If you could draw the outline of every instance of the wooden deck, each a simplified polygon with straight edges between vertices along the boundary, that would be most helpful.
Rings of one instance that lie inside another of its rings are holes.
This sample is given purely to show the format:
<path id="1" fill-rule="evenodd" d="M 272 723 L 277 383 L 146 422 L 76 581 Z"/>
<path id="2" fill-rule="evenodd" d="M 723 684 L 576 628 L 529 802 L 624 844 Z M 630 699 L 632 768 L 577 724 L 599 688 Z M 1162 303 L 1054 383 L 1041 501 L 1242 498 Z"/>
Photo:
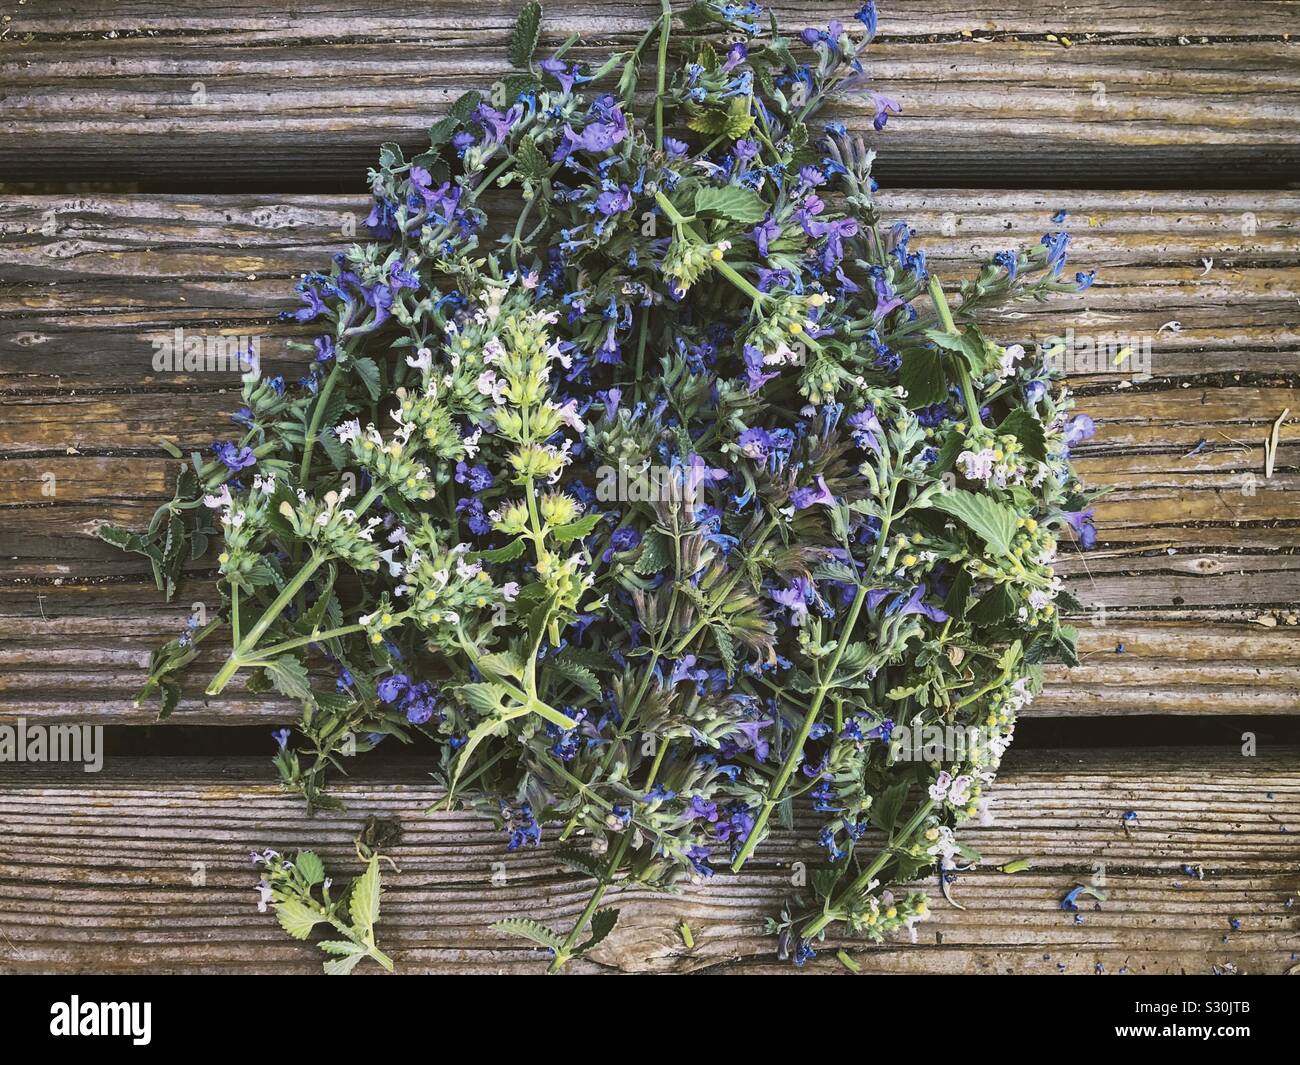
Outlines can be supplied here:
<path id="1" fill-rule="evenodd" d="M 486 926 L 525 907 L 558 925 L 580 911 L 585 886 L 540 850 L 507 855 L 500 834 L 467 814 L 424 815 L 435 795 L 419 762 L 361 762 L 341 791 L 350 811 L 311 819 L 274 785 L 268 758 L 233 753 L 295 714 L 286 703 L 240 690 L 205 704 L 197 684 L 165 727 L 131 703 L 149 655 L 211 591 L 211 562 L 200 560 L 175 603 L 163 604 L 143 566 L 92 537 L 97 522 L 143 524 L 168 490 L 177 463 L 159 453 L 159 436 L 196 450 L 223 432 L 238 389 L 210 374 L 155 373 L 150 340 L 176 329 L 262 336 L 264 364 L 293 370 L 279 318 L 295 274 L 323 265 L 368 208 L 357 190 L 381 139 L 414 144 L 451 97 L 495 79 L 514 3 L 306 0 L 287 10 L 180 0 L 47 0 L 5 6 L 0 63 L 0 721 L 103 723 L 114 747 L 102 773 L 0 763 L 0 971 L 319 971 L 318 951 L 291 941 L 254 904 L 251 848 L 316 846 L 346 874 L 352 838 L 367 814 L 398 818 L 404 828 L 381 934 L 401 972 L 539 971 L 538 956 Z M 883 0 L 872 73 L 905 110 L 877 140 L 885 208 L 914 225 L 936 271 L 950 277 L 986 252 L 1045 232 L 1058 208 L 1070 211 L 1074 262 L 1100 272 L 1092 290 L 1005 316 L 1004 339 L 1112 334 L 1151 339 L 1151 378 L 1083 373 L 1074 383 L 1100 430 L 1078 456 L 1089 481 L 1115 486 L 1098 511 L 1099 549 L 1065 566 L 1073 593 L 1097 612 L 1081 620 L 1081 667 L 1052 670 L 1049 688 L 1025 715 L 1036 746 L 1013 748 L 994 794 L 995 825 L 970 831 L 987 864 L 957 882 L 958 909 L 939 901 L 916 942 L 853 949 L 868 972 L 1210 972 L 1216 966 L 1279 974 L 1300 954 L 1300 774 L 1300 190 L 1300 58 L 1291 39 L 1300 3 L 1271 0 L 963 4 L 960 0 Z M 619 929 L 578 971 L 783 972 L 761 932 L 799 860 L 817 859 L 785 838 L 745 870 L 675 899 L 625 892 Z M 626 41 L 657 4 L 555 0 L 547 6 L 549 39 L 581 30 L 597 54 Z M 1076 916 L 1059 908 L 1062 895 L 1104 865 L 1108 900 Z M 854 4 L 777 3 L 787 28 L 850 14 Z M 1287 407 L 1271 478 L 1265 476 L 1264 440 Z M 1024 857 L 1032 868 L 1009 876 L 995 866 Z M 687 951 L 675 929 L 688 919 L 697 945 Z M 1242 732 L 1255 734 L 1259 754 L 1242 756 Z M 827 951 L 813 969 L 845 972 Z"/>

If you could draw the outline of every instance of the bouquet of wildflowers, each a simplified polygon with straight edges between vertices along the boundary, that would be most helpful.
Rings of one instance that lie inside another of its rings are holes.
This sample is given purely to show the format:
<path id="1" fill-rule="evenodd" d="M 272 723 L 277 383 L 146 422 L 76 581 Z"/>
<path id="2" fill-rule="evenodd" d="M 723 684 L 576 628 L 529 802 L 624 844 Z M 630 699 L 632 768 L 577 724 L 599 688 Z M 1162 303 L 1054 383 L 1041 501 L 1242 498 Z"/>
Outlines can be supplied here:
<path id="1" fill-rule="evenodd" d="M 298 284 L 310 366 L 296 386 L 250 373 L 234 439 L 216 444 L 214 462 L 182 474 L 176 495 L 143 534 L 106 528 L 105 538 L 148 556 L 169 594 L 184 562 L 218 538 L 223 613 L 157 651 L 146 687 L 171 711 L 197 644 L 226 632 L 231 650 L 207 690 L 215 696 L 234 679 L 302 701 L 300 726 L 277 734 L 279 777 L 313 808 L 333 803 L 326 780 L 343 755 L 419 739 L 449 805 L 465 804 L 500 822 L 513 850 L 556 835 L 562 861 L 594 879 L 591 900 L 570 929 L 519 919 L 502 925 L 548 949 L 553 970 L 599 943 L 617 917 L 600 905 L 609 886 L 629 880 L 664 890 L 742 869 L 802 801 L 820 813 L 825 864 L 770 928 L 801 964 L 834 922 L 876 940 L 925 916 L 925 895 L 901 886 L 977 857 L 954 838 L 961 822 L 978 817 L 1019 711 L 1041 686 L 1040 663 L 1074 656 L 1053 561 L 1063 535 L 1091 543 L 1090 501 L 1070 467 L 1070 448 L 1092 430 L 1042 360 L 988 338 L 976 323 L 989 308 L 1086 287 L 1092 275 L 1066 275 L 1067 234 L 996 254 L 971 278 L 946 286 L 930 272 L 906 222 L 887 223 L 874 203 L 873 151 L 818 111 L 837 92 L 872 100 L 879 131 L 900 105 L 874 89 L 863 68 L 877 13 L 784 37 L 755 4 L 700 2 L 679 15 L 666 4 L 636 46 L 593 65 L 571 59 L 572 39 L 539 60 L 540 5 L 525 4 L 510 42 L 515 73 L 487 97 L 468 92 L 430 131 L 430 148 L 410 159 L 388 144 L 370 174 L 372 242 L 355 245 Z"/>

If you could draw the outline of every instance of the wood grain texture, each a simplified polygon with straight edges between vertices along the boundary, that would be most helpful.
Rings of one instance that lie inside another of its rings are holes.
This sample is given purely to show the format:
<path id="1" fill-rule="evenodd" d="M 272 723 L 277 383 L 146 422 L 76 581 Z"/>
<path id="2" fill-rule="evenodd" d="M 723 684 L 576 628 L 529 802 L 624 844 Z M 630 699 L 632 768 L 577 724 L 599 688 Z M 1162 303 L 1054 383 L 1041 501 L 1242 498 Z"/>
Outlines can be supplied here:
<path id="1" fill-rule="evenodd" d="M 97 777 L 44 767 L 6 767 L 0 778 L 0 972 L 313 972 L 320 966 L 316 950 L 286 939 L 270 916 L 256 913 L 250 850 L 318 848 L 336 877 L 358 870 L 350 842 L 367 815 L 397 819 L 404 834 L 392 853 L 401 873 L 387 874 L 379 939 L 403 973 L 538 972 L 540 953 L 489 928 L 493 920 L 527 913 L 558 928 L 574 918 L 586 897 L 586 884 L 553 864 L 549 846 L 508 854 L 502 834 L 469 813 L 424 814 L 437 793 L 409 767 L 339 785 L 350 811 L 304 819 L 298 804 L 267 782 L 265 766 L 247 761 L 111 759 Z M 1300 911 L 1288 904 L 1300 888 L 1300 750 L 1281 749 L 1242 759 L 1236 750 L 1011 752 L 995 793 L 993 826 L 969 828 L 964 838 L 984 855 L 979 871 L 961 874 L 952 892 L 965 911 L 936 902 L 933 918 L 918 927 L 917 943 L 850 944 L 868 972 L 1024 973 L 1208 973 L 1218 964 L 1253 973 L 1281 973 L 1300 946 Z M 818 854 L 781 833 L 741 877 L 719 875 L 675 898 L 628 888 L 615 901 L 623 914 L 614 936 L 574 971 L 781 972 L 761 922 L 778 911 L 790 887 L 793 862 L 816 863 Z M 1106 902 L 1081 901 L 1081 923 L 1058 905 L 1069 888 L 1093 875 L 1104 867 Z M 845 973 L 827 949 L 811 971 Z M 996 866 L 1024 857 L 1032 869 L 1006 876 Z M 697 946 L 686 950 L 676 929 L 688 921 Z"/>
<path id="2" fill-rule="evenodd" d="M 1014 307 L 998 324 L 1003 340 L 1038 340 L 1065 333 L 1151 337 L 1151 379 L 1125 388 L 1127 375 L 1083 373 L 1074 381 L 1101 431 L 1078 455 L 1086 478 L 1114 488 L 1098 512 L 1101 552 L 1061 564 L 1079 598 L 1106 611 L 1083 626 L 1084 665 L 1070 674 L 1057 669 L 1034 714 L 1294 713 L 1300 702 L 1300 655 L 1293 611 L 1300 600 L 1300 563 L 1295 552 L 1300 482 L 1300 427 L 1284 425 L 1274 478 L 1263 479 L 1263 439 L 1283 407 L 1300 410 L 1296 297 L 1300 290 L 1300 194 L 980 193 L 922 191 L 885 194 L 884 208 L 916 226 L 935 269 L 952 278 L 1014 234 L 1032 233 L 1068 202 L 1076 229 L 1075 262 L 1102 272 L 1095 288 L 1048 305 Z M 291 332 L 275 317 L 294 275 L 321 265 L 344 240 L 341 227 L 364 216 L 361 198 L 327 196 L 0 196 L 0 385 L 4 390 L 0 439 L 0 646 L 0 715 L 145 724 L 153 712 L 131 704 L 150 649 L 176 632 L 195 602 L 217 603 L 202 561 L 175 604 L 161 604 L 139 559 L 116 552 L 90 535 L 99 521 L 142 525 L 169 487 L 176 463 L 159 455 L 154 441 L 165 434 L 188 451 L 224 434 L 237 391 L 218 374 L 155 374 L 150 340 L 177 327 L 202 334 L 261 335 L 268 363 L 296 374 L 297 358 L 282 347 Z M 183 701 L 177 722 L 240 724 L 291 717 L 285 703 L 237 694 L 208 707 L 196 694 Z M 56 495 L 42 494 L 51 475 Z"/>
<path id="3" fill-rule="evenodd" d="M 129 181 L 148 188 L 259 186 L 284 190 L 356 187 L 383 139 L 417 147 L 428 125 L 467 87 L 486 89 L 507 71 L 503 45 L 518 6 L 515 0 L 399 0 L 376 9 L 342 0 L 307 0 L 289 8 L 239 2 L 217 6 L 186 0 L 47 0 L 13 8 L 0 45 L 0 124 L 9 147 L 0 157 L 0 181 Z M 881 32 L 868 64 L 877 87 L 903 102 L 905 114 L 872 140 L 884 150 L 879 171 L 889 184 L 930 184 L 1097 187 L 1260 186 L 1292 182 L 1300 159 L 1294 5 L 1283 0 L 1169 0 L 1117 5 L 1101 0 L 1034 0 L 975 7 L 960 0 L 890 0 L 881 6 Z M 594 58 L 630 44 L 659 11 L 651 0 L 617 0 L 601 4 L 566 0 L 547 4 L 546 43 L 580 32 Z M 787 32 L 851 15 L 857 4 L 791 0 L 774 5 Z M 869 132 L 872 112 L 863 98 L 848 98 L 835 116 Z"/>
<path id="4" fill-rule="evenodd" d="M 1081 621 L 1079 668 L 1051 667 L 1044 694 L 1024 712 L 1024 717 L 1079 717 L 1125 715 L 1286 715 L 1300 712 L 1300 628 L 1292 620 L 1268 629 L 1249 618 L 1268 616 L 1255 604 L 1246 612 L 1109 611 Z M 178 633 L 197 602 L 214 608 L 218 598 L 210 581 L 194 580 L 185 587 L 174 604 L 162 604 L 151 583 L 76 583 L 0 586 L 0 722 L 25 717 L 33 721 L 144 725 L 154 723 L 157 705 L 134 706 L 133 699 L 143 679 L 151 650 Z M 248 695 L 238 677 L 225 696 L 208 702 L 202 694 L 203 680 L 218 668 L 221 654 L 216 643 L 200 657 L 172 723 L 233 726 L 296 721 L 299 710 L 283 698 Z"/>

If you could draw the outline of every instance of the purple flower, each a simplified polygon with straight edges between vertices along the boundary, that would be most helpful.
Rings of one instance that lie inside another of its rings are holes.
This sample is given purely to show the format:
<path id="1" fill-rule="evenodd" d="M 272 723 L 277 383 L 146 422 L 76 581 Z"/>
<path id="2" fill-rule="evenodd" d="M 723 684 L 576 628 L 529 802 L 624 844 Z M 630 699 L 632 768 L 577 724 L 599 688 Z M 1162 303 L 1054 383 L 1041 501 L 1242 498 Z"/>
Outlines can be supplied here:
<path id="1" fill-rule="evenodd" d="M 475 117 L 491 135 L 493 140 L 499 143 L 504 142 L 513 126 L 523 117 L 523 109 L 518 105 L 513 106 L 509 111 L 502 113 L 487 105 L 480 103 L 475 113 Z"/>
<path id="2" fill-rule="evenodd" d="M 241 447 L 231 442 L 217 442 L 212 445 L 212 450 L 218 459 L 233 473 L 254 465 L 257 459 L 251 448 L 246 446 Z"/>
<path id="3" fill-rule="evenodd" d="M 875 115 L 873 121 L 873 128 L 877 131 L 883 130 L 886 126 L 889 114 L 900 114 L 902 110 L 901 105 L 895 100 L 878 93 L 873 92 L 869 94 L 875 105 Z"/>
<path id="4" fill-rule="evenodd" d="M 457 461 L 454 478 L 457 483 L 466 484 L 471 492 L 476 494 L 494 486 L 494 479 L 489 469 L 482 465 L 470 467 L 463 461 Z"/>
<path id="5" fill-rule="evenodd" d="M 278 745 L 280 750 L 285 750 L 291 734 L 289 728 L 283 728 L 273 732 L 272 734 Z"/>
<path id="6" fill-rule="evenodd" d="M 1094 508 L 1087 508 L 1080 511 L 1063 513 L 1063 516 L 1075 533 L 1081 546 L 1085 550 L 1090 550 L 1095 546 L 1097 535 L 1093 522 Z"/>
<path id="7" fill-rule="evenodd" d="M 830 491 L 822 475 L 818 475 L 815 480 L 816 487 L 801 487 L 796 489 L 791 493 L 790 500 L 797 510 L 803 510 L 820 503 L 830 506 L 836 505 L 836 498 Z"/>
<path id="8" fill-rule="evenodd" d="M 632 204 L 631 192 L 626 184 L 622 184 L 615 189 L 603 191 L 596 198 L 595 207 L 598 212 L 606 217 L 631 210 Z"/>
<path id="9" fill-rule="evenodd" d="M 815 594 L 811 584 L 806 578 L 796 577 L 788 588 L 771 590 L 768 594 L 777 603 L 788 608 L 791 613 L 791 620 L 794 625 L 801 626 L 806 622 L 808 615 L 808 607 Z"/>
<path id="10" fill-rule="evenodd" d="M 1096 431 L 1095 423 L 1091 417 L 1086 414 L 1079 414 L 1072 419 L 1066 427 L 1064 438 L 1067 447 L 1071 447 L 1092 437 Z"/>
<path id="11" fill-rule="evenodd" d="M 738 439 L 738 444 L 741 451 L 747 458 L 760 462 L 765 461 L 772 445 L 771 435 L 764 429 L 756 427 L 744 431 Z"/>
<path id="12" fill-rule="evenodd" d="M 377 687 L 377 694 L 380 700 L 389 704 L 394 703 L 405 694 L 409 687 L 409 678 L 403 674 L 393 674 L 380 681 Z"/>
<path id="13" fill-rule="evenodd" d="M 764 221 L 754 228 L 750 234 L 757 246 L 759 253 L 763 256 L 769 255 L 769 243 L 781 237 L 781 229 L 777 222 L 769 215 Z"/>

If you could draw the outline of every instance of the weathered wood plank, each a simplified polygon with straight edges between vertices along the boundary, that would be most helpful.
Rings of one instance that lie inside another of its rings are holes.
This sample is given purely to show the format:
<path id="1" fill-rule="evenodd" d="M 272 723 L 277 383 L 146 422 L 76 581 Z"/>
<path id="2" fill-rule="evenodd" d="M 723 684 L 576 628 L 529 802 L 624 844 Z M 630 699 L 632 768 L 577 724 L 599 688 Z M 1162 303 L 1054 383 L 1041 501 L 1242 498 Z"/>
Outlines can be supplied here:
<path id="1" fill-rule="evenodd" d="M 1106 612 L 1081 621 L 1079 668 L 1051 668 L 1045 693 L 1025 712 L 1025 716 L 1048 717 L 1153 714 L 1291 714 L 1300 712 L 1300 631 L 1293 602 L 1270 611 L 1254 601 L 1238 611 L 1121 608 L 1109 603 Z M 210 581 L 194 580 L 171 605 L 162 602 L 151 583 L 65 583 L 0 587 L 0 720 L 32 719 L 121 724 L 151 724 L 157 711 L 151 704 L 139 709 L 132 704 L 153 648 L 178 633 L 198 602 L 215 610 L 217 599 Z M 283 699 L 249 696 L 237 678 L 227 697 L 207 702 L 198 681 L 216 669 L 221 653 L 215 642 L 195 666 L 195 678 L 172 721 L 177 724 L 243 725 L 296 719 L 297 710 Z M 1263 617 L 1276 623 L 1267 628 L 1254 619 Z"/>
<path id="2" fill-rule="evenodd" d="M 0 389 L 20 391 L 238 387 L 234 374 L 157 372 L 152 366 L 153 342 L 179 328 L 198 335 L 258 336 L 267 367 L 294 372 L 302 357 L 284 349 L 285 338 L 309 334 L 278 322 L 277 312 L 294 305 L 290 281 L 296 274 L 321 266 L 361 228 L 365 205 L 361 197 L 0 196 L 0 247 L 5 250 L 0 289 Z M 1011 309 L 1000 322 L 1007 341 L 1042 342 L 1071 330 L 1081 340 L 1125 336 L 1139 352 L 1150 346 L 1150 372 L 1161 383 L 1237 375 L 1293 377 L 1300 362 L 1296 301 L 1300 291 L 1300 193 L 953 193 L 918 191 L 885 193 L 880 198 L 889 218 L 910 221 L 937 272 L 953 277 L 993 250 L 1051 228 L 1051 214 L 1067 207 L 1075 234 L 1072 262 L 1099 270 L 1099 283 L 1084 293 Z M 1076 366 L 1080 386 L 1090 387 L 1115 379 Z"/>
<path id="3" fill-rule="evenodd" d="M 132 0 L 126 3 L 50 1 L 14 8 L 0 52 L 5 72 L 3 131 L 17 150 L 0 155 L 0 180 L 126 180 L 164 187 L 261 182 L 265 187 L 353 187 L 385 139 L 417 146 L 426 127 L 466 87 L 486 89 L 507 71 L 503 45 L 517 7 L 515 0 L 455 0 L 432 5 L 403 0 L 374 10 L 337 0 L 309 0 L 288 10 L 204 6 L 191 0 Z M 905 114 L 873 141 L 885 147 L 879 171 L 892 184 L 1136 186 L 1278 184 L 1292 179 L 1300 154 L 1293 8 L 1281 0 L 1170 0 L 1117 7 L 1102 0 L 1042 0 L 974 9 L 959 0 L 892 0 L 881 7 L 881 36 L 871 53 L 871 74 L 882 89 L 903 102 Z M 554 44 L 572 31 L 585 34 L 589 55 L 602 56 L 633 41 L 659 10 L 651 0 L 616 0 L 612 3 L 549 3 L 546 36 Z M 788 30 L 850 16 L 856 5 L 792 0 L 774 5 Z M 836 115 L 869 133 L 870 109 L 849 99 Z"/>
<path id="4" fill-rule="evenodd" d="M 304 819 L 299 804 L 268 782 L 265 766 L 246 760 L 111 759 L 97 777 L 45 767 L 6 767 L 0 778 L 0 929 L 0 972 L 312 972 L 320 965 L 314 949 L 291 941 L 254 906 L 252 848 L 319 848 L 336 876 L 356 872 L 351 840 L 368 814 L 399 820 L 404 835 L 391 854 L 402 872 L 388 875 L 380 939 L 403 973 L 538 972 L 539 955 L 489 928 L 491 920 L 527 912 L 559 928 L 575 917 L 585 899 L 585 885 L 553 866 L 549 847 L 509 854 L 489 823 L 464 813 L 424 815 L 437 793 L 408 770 L 376 773 L 338 785 L 351 810 Z M 1281 973 L 1300 947 L 1300 919 L 1290 906 L 1300 854 L 1300 750 L 1281 749 L 1242 759 L 1235 750 L 1012 752 L 994 793 L 995 824 L 966 831 L 966 839 L 984 855 L 980 871 L 960 875 L 953 891 L 964 912 L 937 900 L 933 919 L 918 926 L 918 941 L 850 947 L 869 972 L 1057 972 L 1206 973 L 1228 963 L 1250 973 Z M 816 844 L 801 845 L 785 832 L 739 878 L 722 874 L 676 898 L 629 889 L 617 899 L 623 914 L 614 936 L 575 971 L 778 972 L 771 940 L 761 935 L 763 918 L 776 912 L 789 889 L 793 861 L 817 862 Z M 1082 923 L 1058 907 L 1061 896 L 1102 866 L 1107 902 L 1081 907 Z M 995 871 L 998 864 L 1028 858 L 1032 869 L 1010 877 Z M 828 949 L 811 965 L 814 972 L 844 972 Z M 685 919 L 697 944 L 687 951 L 676 931 Z M 816 836 L 801 815 L 802 839 Z"/>

